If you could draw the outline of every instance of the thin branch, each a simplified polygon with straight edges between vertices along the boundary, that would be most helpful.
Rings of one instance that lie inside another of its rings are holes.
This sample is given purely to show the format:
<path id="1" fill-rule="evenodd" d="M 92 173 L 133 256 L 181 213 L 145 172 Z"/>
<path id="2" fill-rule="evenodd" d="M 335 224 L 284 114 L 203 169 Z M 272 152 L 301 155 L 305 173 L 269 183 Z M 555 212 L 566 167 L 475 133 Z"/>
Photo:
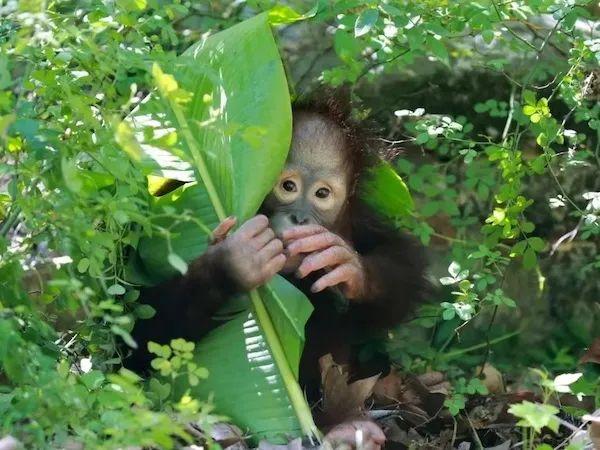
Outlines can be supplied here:
<path id="1" fill-rule="evenodd" d="M 371 64 L 364 68 L 362 72 L 360 73 L 356 79 L 355 83 L 356 83 L 373 69 L 379 66 L 387 64 L 392 62 L 410 52 L 410 49 L 407 49 L 402 52 L 386 60 L 376 62 Z"/>
<path id="2" fill-rule="evenodd" d="M 301 87 L 302 85 L 315 67 L 318 61 L 328 52 L 334 48 L 330 45 L 326 47 L 315 56 L 311 62 L 308 67 L 304 72 L 299 78 L 296 84 Z"/>
<path id="3" fill-rule="evenodd" d="M 473 437 L 476 444 L 479 449 L 480 450 L 484 450 L 484 447 L 474 427 L 468 414 L 465 409 L 464 414 L 465 418 L 466 417 L 468 423 Z"/>
<path id="4" fill-rule="evenodd" d="M 504 128 L 502 135 L 503 146 L 504 145 L 506 145 L 506 141 L 509 129 L 512 121 L 514 111 L 515 101 L 514 103 L 515 97 L 515 88 L 514 85 L 511 91 L 509 102 L 509 107 L 510 107 L 507 119 Z"/>
<path id="5" fill-rule="evenodd" d="M 551 42 L 548 44 L 560 54 L 565 57 L 568 57 L 568 52 L 567 52 L 560 48 L 555 44 Z M 538 38 L 541 39 L 542 37 L 529 22 L 524 22 L 525 26 Z"/>
<path id="6" fill-rule="evenodd" d="M 522 37 L 520 36 L 505 23 L 506 30 L 514 37 L 518 40 L 525 44 L 529 47 L 537 52 L 539 50 L 534 45 Z M 501 22 L 505 22 L 500 11 L 495 1 L 493 0 L 492 0 L 492 4 L 498 17 Z"/>
<path id="7" fill-rule="evenodd" d="M 548 154 L 545 151 L 544 155 L 546 159 L 549 170 L 554 180 L 562 194 L 571 204 L 579 213 L 584 214 L 584 212 L 568 195 L 561 184 L 558 178 L 551 165 L 551 161 Z"/>

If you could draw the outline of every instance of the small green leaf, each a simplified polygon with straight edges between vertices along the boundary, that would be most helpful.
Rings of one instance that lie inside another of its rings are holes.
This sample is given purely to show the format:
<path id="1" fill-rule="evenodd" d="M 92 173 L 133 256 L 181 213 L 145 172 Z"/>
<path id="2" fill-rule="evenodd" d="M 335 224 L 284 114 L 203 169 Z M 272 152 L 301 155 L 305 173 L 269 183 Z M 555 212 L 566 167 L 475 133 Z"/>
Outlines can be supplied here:
<path id="1" fill-rule="evenodd" d="M 119 284 L 113 284 L 107 289 L 107 293 L 111 295 L 121 295 L 125 294 L 126 291 L 124 287 Z"/>
<path id="2" fill-rule="evenodd" d="M 537 237 L 533 237 L 528 239 L 528 242 L 531 247 L 537 252 L 539 252 L 543 250 L 545 246 L 544 242 L 541 238 Z"/>
<path id="3" fill-rule="evenodd" d="M 149 352 L 157 355 L 158 356 L 166 359 L 170 357 L 172 352 L 170 347 L 167 345 L 161 345 L 157 343 L 151 341 L 147 343 L 147 347 Z"/>
<path id="4" fill-rule="evenodd" d="M 169 253 L 168 258 L 167 258 L 170 265 L 180 272 L 183 276 L 187 273 L 188 267 L 187 263 L 180 257 L 177 254 L 173 253 Z"/>
<path id="5" fill-rule="evenodd" d="M 432 36 L 428 36 L 427 41 L 428 45 L 433 53 L 439 60 L 445 64 L 449 64 L 449 54 L 447 49 L 445 45 L 439 40 Z"/>
<path id="6" fill-rule="evenodd" d="M 270 24 L 274 25 L 291 23 L 303 19 L 303 16 L 292 8 L 290 6 L 278 4 L 272 8 L 268 11 L 268 19 Z"/>
<path id="7" fill-rule="evenodd" d="M 529 402 L 530 401 L 523 401 L 523 403 L 511 405 L 508 411 L 511 414 L 521 419 L 518 423 L 519 426 L 532 427 L 536 432 L 540 432 L 545 427 L 549 427 L 552 431 L 557 432 L 559 424 L 559 422 L 556 416 L 559 412 L 559 409 L 552 405 Z"/>
<path id="8" fill-rule="evenodd" d="M 138 318 L 143 320 L 152 318 L 156 313 L 156 311 L 152 306 L 145 304 L 141 305 L 139 305 L 135 310 L 135 314 Z"/>
<path id="9" fill-rule="evenodd" d="M 90 263 L 89 259 L 87 258 L 83 258 L 78 262 L 77 266 L 77 270 L 81 273 L 83 273 L 87 271 L 89 267 Z"/>
<path id="10" fill-rule="evenodd" d="M 115 334 L 121 337 L 126 344 L 130 347 L 132 348 L 136 348 L 138 347 L 136 342 L 134 341 L 129 332 L 126 331 L 122 328 L 117 325 L 112 325 L 111 327 L 111 331 Z"/>
<path id="11" fill-rule="evenodd" d="M 105 380 L 105 376 L 101 371 L 97 370 L 93 370 L 89 372 L 82 374 L 80 377 L 81 382 L 90 390 L 95 390 L 101 387 Z"/>
<path id="12" fill-rule="evenodd" d="M 376 22 L 379 16 L 379 12 L 378 9 L 366 9 L 360 13 L 356 20 L 354 30 L 355 37 L 359 37 L 364 35 L 368 33 L 372 28 Z"/>
<path id="13" fill-rule="evenodd" d="M 409 215 L 414 208 L 414 203 L 408 188 L 402 179 L 388 162 L 380 164 L 368 171 L 362 180 L 359 186 L 359 192 L 360 196 L 365 202 L 387 218 L 394 219 Z"/>
<path id="14" fill-rule="evenodd" d="M 490 44 L 493 40 L 494 38 L 494 34 L 493 30 L 489 29 L 485 29 L 487 30 L 483 30 L 481 34 L 482 36 L 482 38 L 486 44 Z"/>
<path id="15" fill-rule="evenodd" d="M 161 401 L 166 400 L 169 395 L 171 391 L 171 386 L 167 383 L 161 383 L 155 378 L 151 378 L 149 382 L 149 387 L 152 392 L 156 393 Z"/>
<path id="16" fill-rule="evenodd" d="M 511 256 L 522 255 L 525 250 L 527 246 L 527 240 L 522 240 L 524 241 L 520 241 L 513 246 L 510 254 Z"/>
<path id="17" fill-rule="evenodd" d="M 454 318 L 456 314 L 455 310 L 453 309 L 445 309 L 442 314 L 442 318 L 445 320 L 450 320 Z"/>
<path id="18" fill-rule="evenodd" d="M 531 162 L 531 168 L 534 173 L 539 174 L 543 174 L 547 163 L 545 155 L 541 155 L 537 157 Z"/>
<path id="19" fill-rule="evenodd" d="M 536 100 L 536 96 L 534 92 L 529 90 L 525 90 L 523 94 L 523 98 L 526 104 L 529 105 L 533 105 L 535 106 L 537 102 Z"/>
<path id="20" fill-rule="evenodd" d="M 523 257 L 523 264 L 524 268 L 529 269 L 530 269 L 534 268 L 537 264 L 537 257 L 535 252 L 533 248 L 530 247 L 524 252 Z"/>
<path id="21" fill-rule="evenodd" d="M 430 137 L 428 133 L 427 132 L 423 132 L 419 134 L 418 134 L 415 140 L 415 143 L 421 145 L 419 144 L 423 144 L 429 141 Z"/>

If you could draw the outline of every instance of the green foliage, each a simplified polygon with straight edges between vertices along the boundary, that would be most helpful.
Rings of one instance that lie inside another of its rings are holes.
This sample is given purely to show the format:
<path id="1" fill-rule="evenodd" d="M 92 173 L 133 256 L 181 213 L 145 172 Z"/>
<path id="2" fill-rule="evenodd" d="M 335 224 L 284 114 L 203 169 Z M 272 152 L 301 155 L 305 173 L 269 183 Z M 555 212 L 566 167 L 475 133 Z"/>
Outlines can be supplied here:
<path id="1" fill-rule="evenodd" d="M 115 119 L 128 113 L 151 88 L 151 60 L 169 66 L 178 48 L 188 46 L 170 24 L 189 13 L 181 4 L 153 4 L 88 2 L 81 11 L 77 2 L 60 1 L 45 9 L 40 2 L 20 2 L 3 23 L 0 53 L 1 78 L 2 158 L 1 172 L 4 203 L 0 241 L 0 340 L 2 344 L 0 355 L 1 414 L 0 435 L 12 434 L 28 448 L 63 448 L 79 441 L 89 448 L 113 448 L 139 445 L 172 448 L 178 437 L 190 441 L 183 425 L 188 419 L 207 427 L 210 408 L 207 403 L 176 398 L 167 409 L 140 385 L 140 377 L 124 370 L 117 372 L 121 359 L 115 345 L 120 339 L 135 347 L 129 333 L 135 317 L 149 317 L 154 311 L 136 304 L 138 291 L 126 281 L 125 262 L 128 248 L 137 246 L 140 236 L 159 230 L 151 212 L 145 177 L 126 157 L 115 138 Z"/>
<path id="2" fill-rule="evenodd" d="M 534 431 L 539 433 L 544 427 L 547 427 L 556 433 L 560 424 L 556 415 L 560 410 L 556 407 L 551 405 L 535 403 L 525 401 L 519 404 L 512 405 L 509 411 L 512 414 L 521 419 L 517 424 L 524 427 L 531 427 Z"/>
<path id="3" fill-rule="evenodd" d="M 196 344 L 180 339 L 173 339 L 169 345 L 162 345 L 151 342 L 148 343 L 148 350 L 159 357 L 152 359 L 152 368 L 159 372 L 162 377 L 169 377 L 173 380 L 181 376 L 185 376 L 187 384 L 192 387 L 198 385 L 200 379 L 206 379 L 209 374 L 208 370 L 203 367 L 199 367 L 193 361 L 193 352 Z"/>
<path id="4" fill-rule="evenodd" d="M 457 379 L 453 386 L 453 390 L 451 394 L 444 402 L 444 406 L 448 408 L 449 412 L 454 416 L 458 415 L 466 406 L 466 400 L 468 395 L 473 395 L 477 394 L 484 395 L 488 393 L 487 389 L 478 378 L 473 378 L 468 381 L 462 377 Z"/>
<path id="5" fill-rule="evenodd" d="M 598 328 L 600 205 L 600 104 L 598 100 L 599 42 L 590 28 L 598 25 L 590 1 L 552 0 L 518 1 L 355 1 L 229 2 L 60 0 L 53 2 L 8 2 L 0 26 L 0 386 L 0 437 L 12 433 L 29 448 L 62 448 L 78 441 L 93 449 L 138 446 L 171 448 L 190 439 L 181 425 L 190 419 L 206 430 L 216 419 L 205 386 L 206 369 L 188 356 L 191 343 L 174 342 L 174 347 L 154 347 L 158 372 L 143 385 L 137 376 L 119 369 L 128 345 L 136 346 L 129 333 L 135 320 L 152 316 L 153 310 L 138 304 L 138 285 L 160 281 L 156 274 L 185 273 L 188 263 L 205 249 L 207 236 L 220 215 L 203 207 L 211 203 L 209 190 L 202 182 L 154 200 L 147 191 L 148 174 L 190 181 L 198 168 L 189 146 L 205 130 L 202 146 L 211 146 L 225 136 L 233 142 L 231 152 L 250 147 L 260 149 L 285 135 L 271 136 L 245 122 L 224 127 L 209 114 L 222 103 L 212 90 L 221 76 L 203 63 L 181 74 L 182 54 L 192 44 L 268 9 L 270 22 L 280 24 L 279 41 L 292 83 L 299 91 L 317 79 L 336 86 L 350 81 L 354 94 L 379 123 L 389 145 L 406 147 L 395 167 L 405 184 L 387 168 L 369 197 L 399 227 L 408 229 L 432 250 L 432 278 L 440 280 L 441 291 L 416 313 L 416 319 L 392 332 L 385 345 L 394 361 L 413 371 L 443 370 L 454 384 L 445 406 L 454 414 L 461 414 L 469 395 L 484 393 L 472 369 L 488 361 L 510 375 L 520 375 L 525 366 L 543 366 L 563 379 L 540 371 L 532 388 L 542 394 L 542 403 L 514 405 L 511 410 L 522 420 L 526 448 L 536 448 L 541 426 L 555 427 L 556 411 L 549 404 L 559 393 L 590 397 L 600 406 L 598 371 L 577 361 Z M 247 217 L 255 211 L 280 164 L 262 160 L 258 150 L 245 155 L 256 160 L 232 171 L 242 179 L 251 179 L 258 165 L 272 173 L 248 191 L 240 183 L 223 198 L 223 210 Z M 303 310 L 286 307 L 271 315 L 294 374 L 301 346 Z M 163 127 L 163 118 L 136 128 L 133 111 L 151 107 L 142 102 L 152 91 L 175 124 L 171 109 L 186 111 L 191 106 L 207 114 L 185 127 Z M 243 57 L 226 55 L 236 75 L 251 73 Z M 279 117 L 283 103 L 256 119 L 263 125 Z M 199 78 L 208 80 L 203 95 L 188 96 Z M 215 192 L 232 182 L 225 172 L 218 173 Z M 260 293 L 265 302 L 284 303 L 267 289 Z M 245 90 L 237 109 L 256 100 Z M 260 98 L 285 87 L 269 85 Z M 256 44 L 240 39 L 250 55 Z M 289 336 L 281 331 L 293 319 Z M 248 82 L 266 80 L 270 71 Z M 158 150 L 148 157 L 148 145 Z"/>
<path id="6" fill-rule="evenodd" d="M 410 214 L 415 206 L 407 186 L 389 163 L 382 163 L 372 168 L 368 173 L 363 176 L 362 184 L 359 187 L 362 199 L 372 207 L 390 220 L 397 220 Z"/>

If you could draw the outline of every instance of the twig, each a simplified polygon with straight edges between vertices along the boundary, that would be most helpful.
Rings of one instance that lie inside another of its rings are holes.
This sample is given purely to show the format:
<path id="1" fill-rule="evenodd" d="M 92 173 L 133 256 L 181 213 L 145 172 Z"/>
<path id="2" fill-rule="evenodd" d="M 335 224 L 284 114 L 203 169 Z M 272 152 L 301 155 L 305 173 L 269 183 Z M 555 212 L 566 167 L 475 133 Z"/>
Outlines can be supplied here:
<path id="1" fill-rule="evenodd" d="M 457 356 L 486 347 L 488 344 L 487 342 L 478 344 L 462 349 L 457 349 L 444 354 L 442 356 L 443 359 L 451 358 Z M 511 338 L 521 333 L 521 329 L 516 331 L 512 332 L 489 341 L 489 346 L 491 346 L 495 344 Z"/>
<path id="2" fill-rule="evenodd" d="M 451 416 L 453 421 L 453 433 L 450 448 L 454 448 L 454 444 L 456 440 L 457 434 L 457 422 L 454 416 Z"/>
<path id="3" fill-rule="evenodd" d="M 465 411 L 464 410 L 464 415 L 466 418 L 472 433 L 474 439 L 479 449 L 480 450 L 484 450 L 484 447 L 475 429 L 467 412 Z"/>
<path id="4" fill-rule="evenodd" d="M 394 61 L 399 58 L 406 54 L 411 50 L 407 49 L 402 52 L 386 60 L 373 63 L 364 68 L 362 72 L 360 73 L 356 79 L 355 84 L 362 78 L 369 73 L 372 69 L 381 65 L 384 65 Z"/>
<path id="5" fill-rule="evenodd" d="M 481 368 L 478 375 L 478 379 L 482 377 L 485 367 L 491 351 L 490 339 L 489 338 L 490 332 L 496 317 L 498 309 L 498 305 L 495 305 L 488 326 L 486 333 L 486 343 L 485 341 L 486 347 L 485 354 L 483 360 L 481 364 Z"/>
<path id="6" fill-rule="evenodd" d="M 528 41 L 519 35 L 506 24 L 505 24 L 507 31 L 514 37 L 525 44 L 529 47 L 537 52 L 538 51 L 537 47 L 536 47 Z M 492 0 L 492 4 L 498 17 L 500 21 L 504 22 L 504 20 L 500 11 L 495 1 L 493 0 Z"/>
<path id="7" fill-rule="evenodd" d="M 552 43 L 547 44 L 549 45 L 553 48 L 560 54 L 563 56 L 567 57 L 568 53 L 560 48 L 556 45 L 556 44 Z M 536 37 L 541 39 L 541 35 L 537 33 L 537 32 L 533 26 L 529 23 L 528 22 L 524 22 L 525 25 Z"/>
<path id="8" fill-rule="evenodd" d="M 311 62 L 308 67 L 298 79 L 297 86 L 302 86 L 306 79 L 310 74 L 320 59 L 334 47 L 330 45 L 326 47 L 315 56 Z"/>
<path id="9" fill-rule="evenodd" d="M 514 85 L 511 91 L 509 102 L 509 107 L 510 107 L 507 119 L 504 128 L 502 135 L 503 146 L 504 145 L 506 145 L 506 140 L 508 133 L 511 124 L 514 111 L 514 106 L 515 88 Z"/>
<path id="10" fill-rule="evenodd" d="M 587 422 L 584 421 L 580 426 L 575 428 L 576 429 L 572 429 L 569 427 L 572 431 L 572 433 L 562 441 L 559 445 L 555 447 L 555 450 L 558 450 L 563 447 L 567 445 L 578 432 L 582 431 L 582 429 L 586 426 Z"/>
<path id="11" fill-rule="evenodd" d="M 576 236 L 583 222 L 583 215 L 574 229 L 564 234 L 558 239 L 555 242 L 552 246 L 549 255 L 552 256 L 558 249 L 562 245 L 564 241 L 571 242 Z"/>
<path id="12" fill-rule="evenodd" d="M 557 176 L 554 171 L 551 165 L 551 161 L 548 154 L 546 152 L 544 153 L 547 162 L 548 168 L 553 178 L 559 189 L 563 195 L 576 210 L 582 214 L 584 214 L 584 210 L 583 212 L 576 203 L 569 197 L 564 189 L 560 183 Z"/>

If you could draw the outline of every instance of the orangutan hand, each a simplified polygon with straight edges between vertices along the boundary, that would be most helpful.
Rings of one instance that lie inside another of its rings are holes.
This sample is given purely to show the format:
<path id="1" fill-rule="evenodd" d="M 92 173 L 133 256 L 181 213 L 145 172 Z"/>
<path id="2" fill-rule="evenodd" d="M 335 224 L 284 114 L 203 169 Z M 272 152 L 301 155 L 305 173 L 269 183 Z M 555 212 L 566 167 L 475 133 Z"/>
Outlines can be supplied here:
<path id="1" fill-rule="evenodd" d="M 366 280 L 365 271 L 360 256 L 346 241 L 336 234 L 319 225 L 301 225 L 283 231 L 282 236 L 288 258 L 301 254 L 306 254 L 296 272 L 297 278 L 303 278 L 315 271 L 324 269 L 328 272 L 317 280 L 311 287 L 312 292 L 320 292 L 328 287 L 339 286 L 343 294 L 349 299 L 356 299 L 361 298 L 365 295 Z"/>

